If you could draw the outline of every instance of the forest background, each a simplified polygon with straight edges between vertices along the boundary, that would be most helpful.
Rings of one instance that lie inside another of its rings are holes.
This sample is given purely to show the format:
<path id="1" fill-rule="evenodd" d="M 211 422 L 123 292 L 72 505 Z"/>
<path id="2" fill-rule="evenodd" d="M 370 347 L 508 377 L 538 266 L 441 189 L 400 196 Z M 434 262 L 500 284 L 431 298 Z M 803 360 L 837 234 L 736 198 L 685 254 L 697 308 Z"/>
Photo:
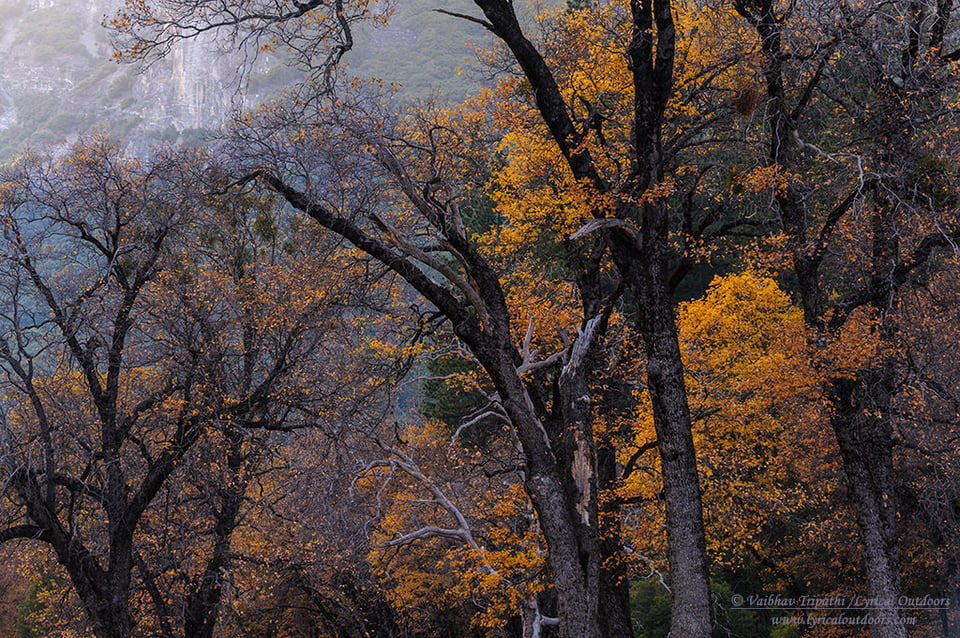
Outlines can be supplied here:
<path id="1" fill-rule="evenodd" d="M 483 0 L 461 6 L 408 3 L 159 0 L 81 9 L 53 2 L 4 2 L 4 85 L 0 325 L 3 395 L 0 445 L 1 630 L 15 636 L 709 636 L 952 636 L 958 634 L 958 545 L 957 198 L 957 21 L 951 1 L 798 2 L 577 2 L 515 10 L 511 2 Z"/>

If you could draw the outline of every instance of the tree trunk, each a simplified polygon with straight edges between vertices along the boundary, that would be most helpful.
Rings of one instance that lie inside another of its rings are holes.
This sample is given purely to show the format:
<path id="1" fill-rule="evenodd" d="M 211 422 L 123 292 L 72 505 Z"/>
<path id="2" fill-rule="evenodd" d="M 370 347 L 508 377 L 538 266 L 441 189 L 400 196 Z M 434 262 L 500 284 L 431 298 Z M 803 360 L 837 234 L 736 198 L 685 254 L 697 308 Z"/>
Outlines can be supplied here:
<path id="1" fill-rule="evenodd" d="M 848 490 L 856 512 L 867 575 L 867 595 L 878 602 L 880 616 L 898 617 L 897 602 L 900 592 L 899 550 L 897 541 L 894 472 L 892 454 L 892 431 L 887 417 L 894 378 L 892 365 L 888 363 L 879 369 L 861 371 L 857 379 L 838 379 L 833 382 L 831 397 L 834 409 L 831 421 L 841 453 Z M 876 638 L 907 638 L 905 626 L 893 623 L 871 625 L 871 637 Z"/>
<path id="2" fill-rule="evenodd" d="M 876 369 L 859 371 L 858 378 L 835 378 L 830 388 L 832 408 L 831 422 L 840 451 L 849 493 L 856 511 L 860 536 L 863 544 L 869 597 L 891 602 L 881 614 L 895 614 L 893 606 L 900 592 L 899 559 L 895 526 L 894 475 L 892 456 L 892 433 L 887 417 L 894 388 L 894 367 L 889 359 Z M 829 326 L 821 273 L 822 261 L 833 226 L 848 209 L 852 198 L 840 203 L 823 222 L 817 243 L 812 240 L 808 224 L 809 212 L 801 202 L 803 197 L 794 186 L 776 197 L 784 231 L 787 235 L 806 323 L 817 337 L 828 343 L 842 325 Z M 765 79 L 769 101 L 767 123 L 770 132 L 768 158 L 770 165 L 782 164 L 796 171 L 793 135 L 797 113 L 788 106 L 783 77 L 782 23 L 775 13 L 775 2 L 764 0 L 754 5 L 742 2 L 737 9 L 755 27 L 766 57 Z M 873 275 L 867 286 L 869 297 L 884 302 L 872 304 L 882 315 L 893 292 L 889 287 L 889 265 L 897 262 L 897 237 L 890 215 L 891 208 L 878 199 L 878 210 L 873 217 Z M 873 638 L 906 638 L 906 628 L 893 623 L 886 625 L 870 625 Z"/>
<path id="3" fill-rule="evenodd" d="M 232 534 L 237 525 L 237 520 L 244 495 L 231 487 L 226 488 L 221 511 L 218 514 L 214 532 L 215 539 L 212 555 L 194 590 L 188 595 L 184 619 L 184 637 L 189 638 L 212 638 L 216 626 L 223 590 L 224 574 L 228 572 L 231 566 L 230 545 Z"/>
<path id="4" fill-rule="evenodd" d="M 242 450 L 244 436 L 236 429 L 231 427 L 226 434 L 228 443 L 227 460 L 228 477 L 220 491 L 220 507 L 215 513 L 214 540 L 212 554 L 199 580 L 187 597 L 184 619 L 184 638 L 212 638 L 217 622 L 223 593 L 224 575 L 229 573 L 232 561 L 230 551 L 232 536 L 239 523 L 240 512 L 247 483 L 243 476 L 244 457 Z"/>
<path id="5" fill-rule="evenodd" d="M 66 570 L 97 638 L 130 638 L 134 624 L 129 609 L 129 570 L 125 575 L 120 571 L 125 563 L 121 561 L 112 561 L 114 569 L 105 570 L 82 542 L 61 526 L 42 496 L 43 492 L 34 474 L 28 470 L 22 469 L 14 473 L 11 482 L 25 503 L 29 518 L 43 531 L 42 539 L 50 544 L 57 556 L 57 560 Z M 111 547 L 124 546 L 117 538 L 112 538 Z"/>
<path id="6" fill-rule="evenodd" d="M 629 259 L 627 243 L 618 242 L 615 256 L 618 266 L 632 284 L 637 300 L 639 323 L 638 330 L 643 336 L 647 360 L 647 384 L 651 399 L 654 425 L 656 431 L 664 487 L 668 553 L 671 585 L 671 634 L 691 638 L 708 638 L 712 630 L 708 564 L 699 477 L 691 428 L 692 423 L 684 380 L 684 372 L 676 324 L 675 308 L 669 287 L 671 263 L 665 211 L 653 204 L 645 209 L 643 245 Z"/>
<path id="7" fill-rule="evenodd" d="M 91 582 L 89 573 L 77 577 L 77 570 L 84 570 L 75 558 L 71 564 L 61 563 L 65 565 L 92 627 L 94 635 L 98 638 L 130 638 L 135 624 L 129 610 L 129 591 L 120 591 L 110 573 L 104 575 L 105 582 Z"/>
<path id="8" fill-rule="evenodd" d="M 114 602 L 106 607 L 100 609 L 98 614 L 90 616 L 93 621 L 95 635 L 99 638 L 128 638 L 132 635 L 134 624 L 133 619 L 129 612 L 127 600 Z"/>
<path id="9" fill-rule="evenodd" d="M 707 638 L 711 635 L 711 612 L 701 496 L 680 354 L 672 315 L 661 311 L 659 318 L 663 329 L 647 332 L 648 367 L 647 376 L 652 403 L 664 484 L 668 553 L 672 594 L 671 615 L 671 635 Z"/>
<path id="10" fill-rule="evenodd" d="M 599 505 L 598 522 L 600 537 L 600 572 L 598 596 L 598 605 L 601 633 L 605 636 L 633 636 L 629 601 L 630 583 L 624 558 L 620 507 L 615 498 L 602 499 Z M 617 479 L 616 449 L 602 442 L 598 444 L 597 457 L 598 486 L 601 492 L 613 487 Z"/>
<path id="11" fill-rule="evenodd" d="M 584 523 L 577 508 L 581 501 L 570 503 L 570 481 L 560 473 L 561 464 L 558 458 L 565 454 L 556 448 L 564 446 L 562 440 L 551 440 L 517 371 L 507 333 L 502 344 L 478 343 L 471 344 L 477 359 L 489 374 L 503 402 L 503 406 L 514 426 L 526 460 L 525 487 L 537 512 L 548 551 L 547 562 L 555 587 L 560 622 L 558 629 L 561 638 L 601 638 L 597 610 L 597 555 L 591 556 L 592 546 L 589 541 L 585 542 L 580 528 Z M 596 501 L 592 498 L 592 508 L 596 512 Z"/>

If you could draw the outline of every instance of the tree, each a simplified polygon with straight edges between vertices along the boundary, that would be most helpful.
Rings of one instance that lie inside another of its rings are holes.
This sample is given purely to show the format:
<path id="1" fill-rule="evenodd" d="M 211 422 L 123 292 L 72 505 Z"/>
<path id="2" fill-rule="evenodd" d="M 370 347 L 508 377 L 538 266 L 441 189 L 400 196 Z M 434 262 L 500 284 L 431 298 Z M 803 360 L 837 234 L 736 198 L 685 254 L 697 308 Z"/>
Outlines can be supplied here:
<path id="1" fill-rule="evenodd" d="M 559 152 L 591 222 L 563 242 L 559 260 L 576 281 L 582 319 L 576 344 L 549 360 L 552 368 L 524 358 L 513 337 L 511 317 L 498 274 L 473 241 L 461 210 L 467 198 L 460 176 L 441 170 L 440 158 L 450 159 L 457 133 L 429 125 L 405 134 L 366 104 L 323 92 L 332 88 L 331 66 L 351 46 L 350 21 L 366 11 L 365 4 L 310 2 L 284 12 L 248 6 L 240 13 L 198 2 L 129 3 L 114 19 L 123 55 L 141 57 L 163 52 L 176 40 L 219 29 L 233 37 L 289 46 L 318 77 L 301 87 L 300 101 L 245 138 L 248 173 L 285 198 L 292 205 L 395 271 L 436 308 L 491 378 L 525 455 L 525 484 L 536 509 L 549 550 L 549 566 L 556 582 L 562 635 L 630 635 L 625 580 L 602 570 L 606 553 L 623 551 L 618 542 L 601 543 L 597 509 L 598 484 L 615 479 L 616 463 L 603 462 L 604 476 L 599 476 L 590 385 L 612 300 L 600 272 L 607 257 L 614 262 L 642 337 L 664 477 L 674 601 L 673 631 L 686 636 L 706 636 L 710 626 L 710 605 L 699 487 L 680 352 L 677 342 L 673 291 L 683 271 L 668 234 L 674 222 L 665 197 L 671 192 L 665 180 L 668 161 L 663 142 L 664 114 L 673 92 L 676 31 L 670 2 L 633 2 L 627 9 L 595 14 L 612 17 L 622 29 L 614 43 L 628 62 L 625 119 L 632 134 L 624 156 L 612 162 L 605 161 L 602 102 L 563 92 L 553 65 L 524 34 L 511 2 L 477 1 L 483 17 L 461 16 L 485 26 L 502 41 L 532 89 L 534 113 Z M 365 180 L 389 179 L 404 199 L 403 224 L 359 204 L 354 183 L 351 199 L 337 201 L 315 181 L 331 174 L 342 178 L 342 163 L 363 166 Z M 349 139 L 368 155 L 354 157 L 332 147 L 335 139 Z M 412 226 L 433 238 L 426 244 L 396 229 Z M 294 144 L 286 149 L 272 147 L 268 141 L 276 132 Z M 548 372 L 559 393 L 554 398 L 543 383 Z M 523 375 L 536 367 L 541 383 L 528 382 Z M 573 117 L 579 108 L 588 114 L 579 122 Z M 296 145 L 301 135 L 314 146 Z M 449 257 L 435 257 L 435 245 Z"/>
<path id="2" fill-rule="evenodd" d="M 36 538 L 50 545 L 67 570 L 98 636 L 128 636 L 134 627 L 129 607 L 136 524 L 179 460 L 197 438 L 197 420 L 182 413 L 165 453 L 144 456 L 145 473 L 129 467 L 121 451 L 141 437 L 136 425 L 151 418 L 176 390 L 161 383 L 128 403 L 127 356 L 138 362 L 149 355 L 128 347 L 138 327 L 133 315 L 149 282 L 156 275 L 164 244 L 178 224 L 177 211 L 192 208 L 188 199 L 174 188 L 170 164 L 147 170 L 124 160 L 102 139 L 88 146 L 77 146 L 62 165 L 28 158 L 4 176 L 4 251 L 10 256 L 5 268 L 4 337 L 0 347 L 11 405 L 4 422 L 6 522 L 0 539 Z M 140 474 L 136 483 L 128 483 L 127 472 Z M 61 254 L 70 261 L 56 263 Z"/>
<path id="3" fill-rule="evenodd" d="M 522 479 L 547 546 L 547 567 L 554 584 L 561 635 L 630 635 L 620 499 L 603 497 L 629 480 L 645 450 L 659 449 L 673 602 L 672 632 L 686 636 L 705 636 L 711 624 L 701 493 L 683 359 L 676 326 L 676 300 L 684 277 L 725 247 L 727 262 L 787 260 L 792 270 L 790 285 L 801 301 L 810 356 L 831 408 L 830 421 L 860 529 L 871 596 L 894 601 L 900 589 L 893 420 L 917 358 L 903 357 L 902 312 L 906 291 L 922 287 L 936 269 L 955 267 L 944 255 L 956 240 L 954 92 L 949 3 L 904 2 L 830 6 L 768 1 L 675 5 L 667 0 L 569 4 L 565 11 L 536 15 L 543 36 L 534 43 L 509 1 L 475 0 L 479 15 L 451 14 L 492 31 L 502 47 L 489 58 L 510 73 L 466 108 L 445 110 L 424 104 L 400 113 L 370 83 L 337 75 L 336 65 L 352 46 L 351 26 L 373 10 L 364 2 L 247 3 L 240 12 L 225 3 L 161 0 L 129 3 L 114 19 L 122 58 L 161 55 L 180 39 L 218 33 L 243 43 L 288 48 L 309 74 L 286 100 L 239 119 L 226 145 L 237 187 L 258 183 L 408 283 L 428 304 L 419 308 L 425 329 L 444 322 L 489 380 L 487 408 L 507 421 L 523 458 Z M 627 415 L 648 400 L 652 440 L 635 441 Z M 745 379 L 725 373 L 701 405 L 713 408 Z M 528 305 L 547 298 L 558 337 Z M 902 627 L 874 627 L 880 635 L 903 636 Z M 747 415 L 763 422 L 769 403 Z M 464 539 L 471 526 L 459 523 L 453 535 Z M 888 6 L 901 8 L 904 21 L 892 20 Z M 419 528 L 443 538 L 440 524 Z"/>
<path id="4" fill-rule="evenodd" d="M 832 408 L 831 422 L 841 455 L 847 484 L 857 515 L 871 597 L 894 602 L 901 590 L 894 456 L 893 406 L 903 378 L 899 305 L 902 295 L 942 263 L 942 250 L 951 248 L 960 231 L 955 204 L 936 194 L 951 178 L 951 171 L 925 168 L 936 157 L 951 157 L 955 116 L 950 106 L 956 79 L 945 44 L 951 4 L 914 2 L 891 5 L 903 15 L 907 29 L 880 4 L 869 3 L 857 11 L 800 7 L 798 11 L 777 2 L 736 2 L 736 10 L 755 28 L 762 54 L 764 80 L 769 109 L 764 123 L 768 147 L 766 165 L 784 174 L 784 186 L 776 190 L 774 211 L 783 230 L 812 343 L 829 359 L 826 385 Z M 895 624 L 872 627 L 873 636 L 906 636 L 904 627 Z M 828 117 L 829 127 L 814 126 L 814 113 Z M 847 264 L 834 262 L 834 255 L 846 255 Z M 948 133 L 936 140 L 929 130 Z M 852 345 L 852 335 L 866 339 Z"/>
<path id="5" fill-rule="evenodd" d="M 290 431 L 333 422 L 325 391 L 347 395 L 318 362 L 343 350 L 331 336 L 346 307 L 364 288 L 352 285 L 349 269 L 337 268 L 336 284 L 326 279 L 340 254 L 300 237 L 300 247 L 282 245 L 269 201 L 238 198 L 208 199 L 189 184 L 216 183 L 216 172 L 198 156 L 168 151 L 147 165 L 125 157 L 108 140 L 97 138 L 79 141 L 60 160 L 31 155 L 5 171 L 2 187 L 4 238 L 2 333 L 0 343 L 4 380 L 2 542 L 31 538 L 49 546 L 65 569 L 96 636 L 130 636 L 138 632 L 212 636 L 237 551 L 233 539 L 258 494 L 254 488 L 272 470 L 257 432 Z M 369 383 L 352 392 L 359 400 L 374 389 Z"/>

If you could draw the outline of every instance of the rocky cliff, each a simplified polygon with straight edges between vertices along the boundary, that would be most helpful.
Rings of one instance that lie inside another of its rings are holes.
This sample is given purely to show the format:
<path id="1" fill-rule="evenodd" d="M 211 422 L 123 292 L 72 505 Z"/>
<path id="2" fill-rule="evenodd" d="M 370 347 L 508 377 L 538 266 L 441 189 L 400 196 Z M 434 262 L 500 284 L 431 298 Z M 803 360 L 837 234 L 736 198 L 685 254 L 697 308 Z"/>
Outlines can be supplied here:
<path id="1" fill-rule="evenodd" d="M 113 137 L 124 138 L 133 152 L 141 152 L 158 142 L 198 143 L 235 110 L 252 107 L 299 76 L 296 72 L 283 68 L 278 60 L 259 59 L 244 91 L 239 91 L 239 55 L 214 51 L 203 43 L 185 42 L 168 57 L 145 69 L 113 63 L 108 35 L 101 25 L 121 0 L 0 0 L 0 131 L 0 161 L 6 161 L 26 146 L 67 141 L 81 132 L 105 128 Z M 469 12 L 468 0 L 440 2 L 433 0 L 408 0 L 400 3 L 393 23 L 387 28 L 360 34 L 359 45 L 351 57 L 356 74 L 381 77 L 407 86 L 406 96 L 462 95 L 466 86 L 454 69 L 465 64 L 472 55 L 472 47 L 466 44 L 483 38 L 478 26 L 431 11 L 435 5 Z"/>
<path id="2" fill-rule="evenodd" d="M 167 58 L 145 69 L 113 63 L 107 32 L 99 25 L 116 4 L 115 0 L 97 0 L 80 3 L 73 0 L 0 0 L 0 142 L 0 160 L 5 160 L 26 145 L 57 142 L 100 127 L 140 148 L 160 141 L 197 143 L 207 129 L 216 128 L 232 110 L 246 106 L 239 92 L 230 89 L 231 82 L 236 85 L 237 56 L 213 53 L 198 43 L 186 43 Z"/>

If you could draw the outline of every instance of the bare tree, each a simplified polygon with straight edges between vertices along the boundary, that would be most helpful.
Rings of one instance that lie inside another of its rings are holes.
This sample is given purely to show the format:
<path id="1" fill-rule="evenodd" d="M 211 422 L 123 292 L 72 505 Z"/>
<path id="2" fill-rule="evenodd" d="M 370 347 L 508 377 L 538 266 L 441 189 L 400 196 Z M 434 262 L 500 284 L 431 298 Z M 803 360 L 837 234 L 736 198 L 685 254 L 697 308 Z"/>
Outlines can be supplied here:
<path id="1" fill-rule="evenodd" d="M 955 250 L 960 224 L 954 204 L 933 192 L 949 183 L 947 169 L 928 172 L 929 153 L 955 153 L 948 135 L 934 143 L 922 129 L 954 132 L 956 113 L 948 104 L 957 84 L 943 40 L 950 16 L 950 3 L 900 2 L 828 7 L 766 2 L 736 2 L 736 9 L 756 31 L 763 54 L 766 97 L 767 164 L 798 176 L 774 197 L 774 207 L 785 235 L 813 347 L 824 352 L 865 315 L 874 321 L 875 355 L 828 374 L 826 391 L 832 408 L 831 423 L 841 455 L 848 490 L 857 514 L 870 596 L 885 603 L 884 614 L 894 614 L 901 589 L 897 504 L 895 405 L 905 379 L 906 363 L 897 353 L 902 348 L 900 299 L 944 264 L 943 253 Z M 906 637 L 903 624 L 872 624 L 872 636 Z M 828 126 L 815 126 L 816 114 L 836 109 Z M 817 181 L 827 165 L 836 178 Z M 904 27 L 895 14 L 908 16 Z"/>
<path id="2" fill-rule="evenodd" d="M 237 551 L 232 538 L 252 505 L 247 487 L 273 468 L 265 462 L 260 432 L 288 431 L 335 422 L 328 404 L 332 385 L 317 362 L 323 353 L 341 353 L 343 345 L 330 336 L 345 313 L 343 305 L 360 293 L 342 268 L 333 282 L 324 279 L 337 248 L 321 251 L 304 238 L 310 257 L 295 246 L 281 248 L 270 203 L 249 199 L 211 200 L 195 190 L 215 174 L 197 154 L 168 152 L 146 165 L 124 157 L 106 139 L 82 140 L 60 159 L 28 156 L 4 172 L 3 187 L 2 339 L 0 343 L 5 401 L 0 439 L 2 449 L 1 542 L 30 538 L 47 544 L 67 571 L 96 636 L 130 636 L 147 630 L 164 635 L 212 636 Z"/>
<path id="3" fill-rule="evenodd" d="M 684 270 L 668 236 L 674 223 L 669 206 L 659 198 L 643 196 L 662 185 L 668 165 L 663 143 L 664 111 L 673 93 L 676 30 L 670 0 L 633 1 L 623 19 L 628 36 L 620 45 L 628 63 L 634 97 L 629 112 L 633 141 L 621 175 L 607 177 L 587 142 L 595 128 L 603 141 L 599 114 L 579 127 L 550 63 L 526 35 L 510 1 L 477 1 L 483 17 L 456 15 L 483 25 L 502 41 L 532 87 L 537 110 L 576 181 L 600 197 L 612 196 L 613 209 L 598 205 L 591 213 L 596 220 L 566 244 L 566 263 L 575 274 L 584 310 L 580 336 L 564 355 L 553 360 L 559 394 L 554 404 L 523 378 L 523 356 L 511 337 L 511 318 L 497 274 L 472 242 L 459 212 L 464 192 L 429 170 L 436 149 L 427 149 L 417 158 L 377 122 L 364 127 L 367 106 L 330 99 L 332 66 L 352 42 L 348 17 L 356 12 L 340 3 L 249 4 L 239 11 L 226 5 L 184 1 L 130 4 L 114 18 L 123 54 L 138 58 L 166 52 L 173 40 L 217 31 L 280 42 L 305 55 L 299 61 L 321 74 L 323 80 L 303 85 L 297 103 L 319 107 L 283 115 L 327 138 L 326 156 L 288 157 L 276 165 L 277 154 L 254 141 L 246 149 L 254 176 L 313 219 L 393 270 L 436 307 L 491 378 L 525 454 L 527 486 L 547 538 L 552 572 L 557 583 L 562 636 L 631 635 L 625 580 L 602 570 L 604 552 L 621 552 L 618 542 L 601 543 L 597 509 L 598 481 L 609 484 L 616 479 L 616 464 L 604 463 L 605 476 L 597 477 L 597 450 L 592 431 L 593 405 L 590 388 L 597 346 L 602 340 L 611 300 L 598 275 L 606 258 L 612 259 L 631 298 L 637 327 L 644 340 L 645 357 L 664 476 L 671 577 L 674 581 L 673 631 L 684 636 L 706 636 L 710 630 L 710 602 L 699 484 L 675 320 L 673 289 Z M 334 203 L 313 183 L 325 173 L 336 176 L 344 154 L 329 147 L 337 135 L 370 152 L 363 161 L 397 186 L 417 219 L 417 229 L 428 234 L 454 262 L 439 259 L 417 241 L 357 203 Z M 335 123 L 321 115 L 330 109 L 340 112 Z"/>

